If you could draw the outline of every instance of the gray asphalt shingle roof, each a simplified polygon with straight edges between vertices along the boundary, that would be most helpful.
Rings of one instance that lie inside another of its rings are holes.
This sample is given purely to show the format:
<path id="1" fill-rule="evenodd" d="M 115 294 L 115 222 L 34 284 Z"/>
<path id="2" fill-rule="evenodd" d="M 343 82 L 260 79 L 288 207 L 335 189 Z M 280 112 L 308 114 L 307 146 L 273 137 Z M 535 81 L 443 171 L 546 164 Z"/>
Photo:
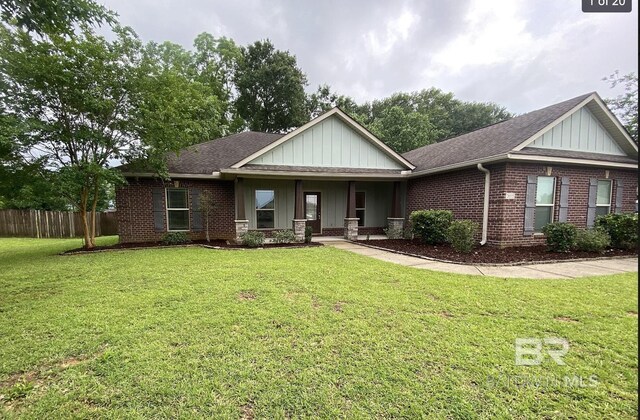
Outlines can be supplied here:
<path id="1" fill-rule="evenodd" d="M 589 93 L 534 111 L 513 118 L 478 130 L 437 143 L 429 145 L 404 153 L 403 156 L 417 167 L 414 172 L 441 167 L 507 153 L 517 146 L 576 106 L 593 93 Z"/>
<path id="2" fill-rule="evenodd" d="M 168 162 L 169 173 L 182 173 L 207 174 L 227 168 L 265 147 L 282 137 L 282 134 L 249 131 L 235 134 L 188 147 L 180 152 L 179 155 L 170 155 Z"/>

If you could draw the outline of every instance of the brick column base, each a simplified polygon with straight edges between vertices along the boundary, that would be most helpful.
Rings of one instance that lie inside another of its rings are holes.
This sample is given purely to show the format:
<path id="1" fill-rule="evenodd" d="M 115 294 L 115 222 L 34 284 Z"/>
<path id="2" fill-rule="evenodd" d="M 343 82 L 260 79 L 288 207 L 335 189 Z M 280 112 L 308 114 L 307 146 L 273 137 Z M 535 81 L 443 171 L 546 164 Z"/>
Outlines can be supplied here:
<path id="1" fill-rule="evenodd" d="M 249 225 L 249 221 L 247 220 L 235 220 L 235 230 L 236 234 L 235 237 L 235 241 L 239 243 L 240 242 L 242 241 L 242 235 L 248 232 Z"/>
<path id="2" fill-rule="evenodd" d="M 344 239 L 351 240 L 357 240 L 358 236 L 358 224 L 359 218 L 344 218 Z"/>
<path id="3" fill-rule="evenodd" d="M 387 217 L 388 224 L 387 235 L 388 239 L 402 239 L 404 236 L 404 218 L 397 218 Z"/>
<path id="4" fill-rule="evenodd" d="M 306 219 L 293 219 L 293 228 L 294 234 L 296 238 L 296 241 L 300 242 L 304 242 L 305 238 Z"/>

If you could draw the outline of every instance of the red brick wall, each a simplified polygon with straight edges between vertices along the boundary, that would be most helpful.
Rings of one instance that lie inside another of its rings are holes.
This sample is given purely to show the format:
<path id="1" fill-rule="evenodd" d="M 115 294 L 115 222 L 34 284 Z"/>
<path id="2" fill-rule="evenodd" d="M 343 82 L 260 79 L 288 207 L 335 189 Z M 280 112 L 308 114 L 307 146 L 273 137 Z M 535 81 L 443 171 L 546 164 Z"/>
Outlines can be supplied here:
<path id="1" fill-rule="evenodd" d="M 491 172 L 490 201 L 488 231 L 488 244 L 502 246 L 531 245 L 545 243 L 542 236 L 524 236 L 524 217 L 527 175 L 546 175 L 545 165 L 539 164 L 509 163 L 507 164 L 485 165 Z M 452 210 L 456 219 L 469 219 L 481 224 L 484 193 L 484 174 L 474 168 L 411 179 L 408 183 L 407 194 L 407 216 L 414 210 L 429 209 L 439 209 Z M 586 219 L 589 183 L 590 178 L 605 179 L 605 169 L 586 167 L 552 165 L 552 176 L 559 178 L 565 176 L 570 177 L 568 221 L 580 227 L 586 227 Z M 609 180 L 622 179 L 624 184 L 623 195 L 623 212 L 634 212 L 637 195 L 637 170 L 614 170 L 609 172 Z M 558 219 L 560 190 L 558 181 L 556 189 L 556 202 L 554 220 Z M 616 184 L 614 181 L 612 195 L 612 211 L 615 211 Z M 515 199 L 509 201 L 504 197 L 507 192 L 515 194 Z"/>
<path id="2" fill-rule="evenodd" d="M 473 168 L 418 178 L 410 179 L 407 185 L 407 218 L 414 210 L 452 210 L 456 219 L 469 219 L 481 224 L 483 211 L 484 190 L 485 174 L 477 169 Z M 492 172 L 491 185 L 501 182 L 498 174 L 493 173 L 494 167 L 487 166 Z"/>
<path id="3" fill-rule="evenodd" d="M 128 179 L 128 184 L 116 189 L 116 204 L 120 239 L 121 243 L 134 242 L 159 241 L 166 232 L 166 213 L 164 222 L 165 231 L 159 232 L 154 229 L 153 216 L 152 189 L 156 187 L 174 187 L 173 181 L 167 182 L 157 179 L 141 178 L 137 179 Z M 210 220 L 210 238 L 231 239 L 235 237 L 235 211 L 234 188 L 233 182 L 229 181 L 207 180 L 180 180 L 178 185 L 182 188 L 197 188 L 203 191 L 207 190 L 212 194 L 215 204 Z M 189 232 L 188 236 L 193 240 L 204 239 L 206 234 L 204 230 L 200 232 Z"/>
<path id="4" fill-rule="evenodd" d="M 508 163 L 506 169 L 505 187 L 498 201 L 502 201 L 502 215 L 495 225 L 490 223 L 490 243 L 495 243 L 502 246 L 517 245 L 528 245 L 544 242 L 544 238 L 539 235 L 532 237 L 523 235 L 527 177 L 529 175 L 546 176 L 545 164 Z M 557 177 L 554 216 L 554 220 L 558 221 L 559 213 L 560 191 L 560 177 L 569 177 L 569 194 L 568 221 L 582 228 L 586 227 L 589 185 L 590 178 L 605 179 L 605 168 L 570 166 L 560 166 L 551 164 L 552 169 L 551 176 Z M 633 212 L 635 208 L 637 181 L 637 170 L 619 170 L 609 169 L 609 179 L 613 180 L 612 205 L 611 212 L 615 211 L 616 192 L 617 187 L 615 180 L 623 179 L 623 212 Z M 515 200 L 505 200 L 503 194 L 507 192 L 513 192 L 516 196 Z"/>

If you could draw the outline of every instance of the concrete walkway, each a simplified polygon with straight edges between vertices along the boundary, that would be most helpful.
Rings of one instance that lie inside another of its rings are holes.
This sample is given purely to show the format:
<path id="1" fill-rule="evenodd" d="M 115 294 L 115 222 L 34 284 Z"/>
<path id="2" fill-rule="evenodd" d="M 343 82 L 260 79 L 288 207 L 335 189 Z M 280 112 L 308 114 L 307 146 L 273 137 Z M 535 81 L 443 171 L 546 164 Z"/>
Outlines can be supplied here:
<path id="1" fill-rule="evenodd" d="M 462 274 L 489 276 L 508 278 L 537 278 L 541 279 L 560 278 L 572 278 L 588 276 L 617 274 L 621 273 L 638 271 L 638 258 L 610 259 L 523 265 L 515 266 L 496 266 L 470 265 L 439 262 L 367 247 L 351 242 L 335 238 L 317 238 L 317 241 L 329 246 L 385 261 L 415 268 Z"/>

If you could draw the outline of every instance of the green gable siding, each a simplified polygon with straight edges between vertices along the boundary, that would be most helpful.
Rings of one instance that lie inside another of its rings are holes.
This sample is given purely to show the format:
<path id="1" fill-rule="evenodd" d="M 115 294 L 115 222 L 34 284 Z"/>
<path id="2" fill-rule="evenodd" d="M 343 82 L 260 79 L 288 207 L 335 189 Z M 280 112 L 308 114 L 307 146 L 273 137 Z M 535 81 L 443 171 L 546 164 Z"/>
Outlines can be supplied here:
<path id="1" fill-rule="evenodd" d="M 335 116 L 332 116 L 300 133 L 248 163 L 255 165 L 277 165 L 296 166 L 365 168 L 388 169 L 406 169 L 393 159 L 384 151 L 346 125 Z"/>
<path id="2" fill-rule="evenodd" d="M 553 128 L 532 142 L 528 147 L 577 151 L 607 154 L 624 156 L 625 152 L 621 149 L 612 137 L 597 119 L 586 107 L 582 107 Z"/>

